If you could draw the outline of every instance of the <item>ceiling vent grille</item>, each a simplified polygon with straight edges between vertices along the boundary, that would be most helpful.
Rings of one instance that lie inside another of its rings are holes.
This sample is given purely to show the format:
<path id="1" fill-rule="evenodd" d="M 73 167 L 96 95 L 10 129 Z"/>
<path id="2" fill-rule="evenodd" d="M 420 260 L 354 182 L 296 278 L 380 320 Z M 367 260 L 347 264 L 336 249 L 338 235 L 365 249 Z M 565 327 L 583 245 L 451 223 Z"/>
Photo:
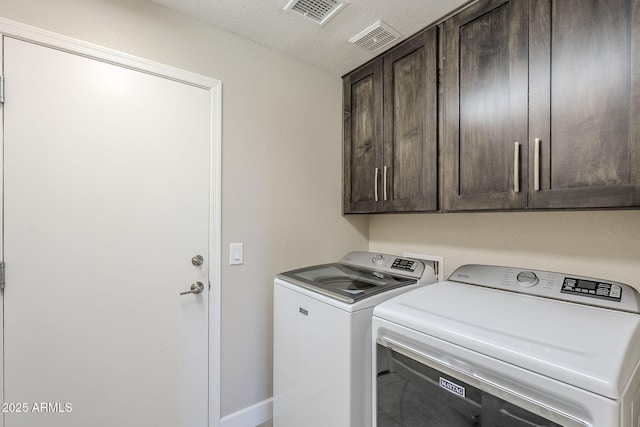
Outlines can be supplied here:
<path id="1" fill-rule="evenodd" d="M 284 10 L 289 10 L 298 13 L 315 22 L 321 25 L 325 24 L 332 18 L 346 5 L 346 1 L 334 0 L 292 0 L 285 6 Z"/>
<path id="2" fill-rule="evenodd" d="M 402 35 L 383 21 L 378 21 L 366 29 L 349 40 L 351 42 L 371 52 L 375 52 L 399 39 Z"/>

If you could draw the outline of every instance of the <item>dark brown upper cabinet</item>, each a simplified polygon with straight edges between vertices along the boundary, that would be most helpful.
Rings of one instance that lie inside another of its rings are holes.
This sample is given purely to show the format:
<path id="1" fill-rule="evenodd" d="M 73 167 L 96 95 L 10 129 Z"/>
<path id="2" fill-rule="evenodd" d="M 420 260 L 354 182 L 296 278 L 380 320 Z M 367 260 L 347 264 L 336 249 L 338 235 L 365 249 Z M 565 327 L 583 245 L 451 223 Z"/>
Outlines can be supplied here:
<path id="1" fill-rule="evenodd" d="M 343 82 L 344 126 L 344 168 L 343 213 L 414 212 L 434 211 L 438 209 L 438 156 L 437 119 L 438 39 L 437 30 L 434 26 L 392 49 L 383 56 L 344 77 Z"/>
<path id="2" fill-rule="evenodd" d="M 444 210 L 482 210 L 638 207 L 640 203 L 640 24 L 640 0 L 483 0 L 462 11 L 444 23 Z"/>
<path id="3" fill-rule="evenodd" d="M 640 208 L 640 0 L 478 0 L 444 21 L 441 25 L 422 32 L 344 78 L 344 213 L 406 212 L 495 210 Z M 438 186 L 443 199 L 438 207 Z M 438 48 L 442 54 L 438 68 Z"/>
<path id="4" fill-rule="evenodd" d="M 640 205 L 640 24 L 640 1 L 634 0 L 539 0 L 530 2 L 530 59 L 529 156 L 531 160 L 529 204 L 530 208 L 583 208 L 628 207 Z"/>
<path id="5" fill-rule="evenodd" d="M 476 3 L 447 20 L 443 25 L 444 57 L 444 130 L 443 134 L 444 156 L 444 211 L 497 209 L 526 209 L 528 179 L 527 116 L 528 76 L 527 61 L 528 49 L 527 0 L 491 0 Z"/>
<path id="6" fill-rule="evenodd" d="M 362 67 L 343 78 L 343 105 L 344 109 L 343 128 L 343 160 L 344 164 L 343 189 L 343 213 L 366 213 L 375 212 L 380 207 L 379 177 L 382 161 L 383 111 L 382 60 L 378 59 Z"/>

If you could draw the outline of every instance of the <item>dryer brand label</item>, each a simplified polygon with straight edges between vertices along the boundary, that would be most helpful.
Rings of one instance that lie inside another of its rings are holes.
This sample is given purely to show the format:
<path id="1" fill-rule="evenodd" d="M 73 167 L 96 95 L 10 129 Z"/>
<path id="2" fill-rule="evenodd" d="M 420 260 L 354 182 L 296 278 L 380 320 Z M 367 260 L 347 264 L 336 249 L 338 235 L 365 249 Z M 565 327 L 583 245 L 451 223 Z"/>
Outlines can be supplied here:
<path id="1" fill-rule="evenodd" d="M 458 385 L 444 378 L 440 377 L 439 380 L 439 385 L 443 388 L 459 396 L 464 397 L 465 397 L 465 388 Z"/>
<path id="2" fill-rule="evenodd" d="M 299 313 L 304 314 L 302 315 L 308 316 L 308 310 L 305 309 L 301 307 L 299 307 Z"/>

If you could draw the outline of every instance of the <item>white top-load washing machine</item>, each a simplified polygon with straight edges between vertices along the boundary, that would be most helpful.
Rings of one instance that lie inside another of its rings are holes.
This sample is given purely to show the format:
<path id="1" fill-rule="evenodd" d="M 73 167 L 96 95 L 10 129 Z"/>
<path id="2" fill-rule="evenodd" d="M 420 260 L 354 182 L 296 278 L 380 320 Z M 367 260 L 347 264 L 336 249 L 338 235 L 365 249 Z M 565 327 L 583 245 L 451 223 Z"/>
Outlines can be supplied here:
<path id="1" fill-rule="evenodd" d="M 337 263 L 313 266 L 278 274 L 274 283 L 274 380 L 273 420 L 275 427 L 371 427 L 371 319 L 374 306 L 394 296 L 436 281 L 435 272 L 430 263 L 391 255 L 363 252 L 350 252 Z"/>
<path id="2" fill-rule="evenodd" d="M 394 363 L 387 375 L 370 374 L 378 380 L 374 391 L 374 425 L 381 426 L 489 426 L 640 427 L 640 307 L 637 290 L 624 284 L 575 275 L 506 267 L 467 265 L 457 269 L 448 280 L 403 294 L 375 307 L 372 323 L 374 348 L 381 346 Z"/>

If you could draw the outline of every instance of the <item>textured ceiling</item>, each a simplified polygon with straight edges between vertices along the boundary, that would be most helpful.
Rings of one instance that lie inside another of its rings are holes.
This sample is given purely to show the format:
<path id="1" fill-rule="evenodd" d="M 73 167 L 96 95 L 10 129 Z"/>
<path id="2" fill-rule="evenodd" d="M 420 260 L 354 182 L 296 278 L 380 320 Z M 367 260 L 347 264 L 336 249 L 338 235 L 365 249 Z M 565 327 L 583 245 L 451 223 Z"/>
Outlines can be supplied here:
<path id="1" fill-rule="evenodd" d="M 316 23 L 294 12 L 283 10 L 289 0 L 150 0 L 174 10 L 187 14 L 282 53 L 341 76 L 356 68 L 390 47 L 390 45 L 375 53 L 370 53 L 350 42 L 351 38 L 379 20 L 383 21 L 402 34 L 399 42 L 468 2 L 470 0 L 350 0 L 343 9 L 322 27 Z"/>

